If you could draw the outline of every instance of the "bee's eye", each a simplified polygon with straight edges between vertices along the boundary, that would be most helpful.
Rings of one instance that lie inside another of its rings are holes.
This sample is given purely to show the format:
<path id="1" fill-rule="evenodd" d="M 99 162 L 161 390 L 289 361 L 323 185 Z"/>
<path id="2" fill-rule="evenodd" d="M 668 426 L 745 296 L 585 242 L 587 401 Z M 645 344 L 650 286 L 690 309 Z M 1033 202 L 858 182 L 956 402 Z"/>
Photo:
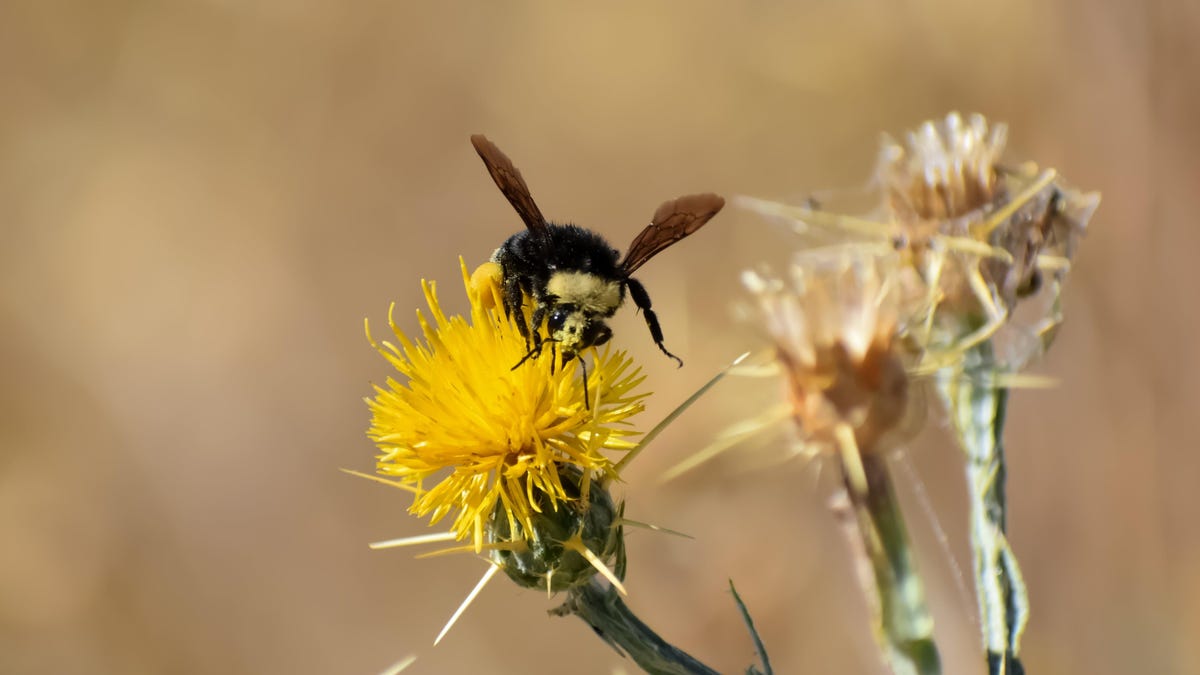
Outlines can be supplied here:
<path id="1" fill-rule="evenodd" d="M 569 313 L 565 308 L 557 308 L 550 313 L 547 324 L 551 333 L 561 330 Z"/>

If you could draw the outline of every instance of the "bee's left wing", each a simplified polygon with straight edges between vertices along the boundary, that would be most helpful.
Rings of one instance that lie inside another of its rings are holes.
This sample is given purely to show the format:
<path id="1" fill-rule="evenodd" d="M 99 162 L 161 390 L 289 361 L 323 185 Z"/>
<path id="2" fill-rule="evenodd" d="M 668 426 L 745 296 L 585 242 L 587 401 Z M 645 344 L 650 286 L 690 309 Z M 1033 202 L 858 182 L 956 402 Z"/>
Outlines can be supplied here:
<path id="1" fill-rule="evenodd" d="M 706 223 L 724 207 L 725 200 L 716 194 L 705 193 L 680 197 L 663 203 L 657 210 L 651 223 L 631 243 L 622 262 L 621 266 L 626 274 L 631 274 L 656 254 L 696 231 Z"/>
<path id="2" fill-rule="evenodd" d="M 519 171 L 500 149 L 483 135 L 473 135 L 470 140 L 496 184 L 529 229 L 544 239 L 548 230 L 547 223 L 531 195 L 528 187 Z"/>

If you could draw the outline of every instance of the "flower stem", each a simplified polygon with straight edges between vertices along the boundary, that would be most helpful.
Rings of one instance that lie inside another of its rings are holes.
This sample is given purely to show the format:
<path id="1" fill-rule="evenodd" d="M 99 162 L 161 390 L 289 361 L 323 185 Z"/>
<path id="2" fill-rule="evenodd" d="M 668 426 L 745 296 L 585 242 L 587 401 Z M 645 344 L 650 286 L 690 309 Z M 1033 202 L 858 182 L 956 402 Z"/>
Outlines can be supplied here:
<path id="1" fill-rule="evenodd" d="M 628 655 L 645 671 L 654 675 L 717 675 L 717 671 L 713 670 L 691 656 L 666 642 L 637 617 L 621 599 L 611 586 L 603 586 L 594 579 L 588 583 L 571 589 L 565 604 L 552 612 L 559 615 L 575 614 L 591 626 L 599 636 L 623 655 Z"/>
<path id="2" fill-rule="evenodd" d="M 873 452 L 860 452 L 851 432 L 839 434 L 840 455 L 844 484 L 853 516 L 851 542 L 854 549 L 864 557 L 860 575 L 875 617 L 875 632 L 886 661 L 896 675 L 936 675 L 941 673 L 940 657 L 933 637 L 933 621 L 926 605 L 923 589 L 884 456 Z"/>
<path id="3" fill-rule="evenodd" d="M 962 372 L 938 377 L 938 390 L 949 411 L 961 445 L 967 455 L 966 470 L 970 504 L 970 535 L 982 636 L 990 675 L 1023 675 L 1025 671 L 1018 657 L 1021 636 L 1028 620 L 1028 598 L 1016 558 L 1006 539 L 1006 467 L 1002 437 L 1007 405 L 1007 390 L 992 385 L 997 366 L 990 341 L 971 348 L 965 355 Z"/>

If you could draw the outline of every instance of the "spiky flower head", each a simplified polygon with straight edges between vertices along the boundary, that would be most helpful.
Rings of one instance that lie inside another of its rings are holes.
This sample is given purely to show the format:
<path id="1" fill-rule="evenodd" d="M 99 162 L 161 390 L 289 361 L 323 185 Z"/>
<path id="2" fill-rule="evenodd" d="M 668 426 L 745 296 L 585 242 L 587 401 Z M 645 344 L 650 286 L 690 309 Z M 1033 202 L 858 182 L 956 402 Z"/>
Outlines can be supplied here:
<path id="1" fill-rule="evenodd" d="M 757 301 L 759 315 L 775 345 L 777 358 L 787 378 L 792 416 L 803 431 L 805 441 L 813 450 L 837 449 L 839 430 L 851 429 L 860 449 L 879 449 L 881 440 L 902 422 L 907 408 L 907 378 L 897 340 L 902 304 L 901 290 L 891 283 L 897 263 L 896 258 L 853 254 L 844 249 L 818 249 L 798 254 L 785 279 L 747 271 L 742 279 Z"/>
<path id="2" fill-rule="evenodd" d="M 954 219 L 981 208 L 995 199 L 998 180 L 996 166 L 1003 152 L 1007 136 L 1007 127 L 1001 123 L 990 128 L 983 115 L 973 114 L 965 120 L 955 111 L 939 122 L 927 121 L 916 130 L 907 134 L 907 144 L 903 145 L 885 135 L 879 155 L 877 175 L 885 194 L 887 207 L 893 217 L 902 222 Z"/>
<path id="3" fill-rule="evenodd" d="M 410 511 L 435 523 L 454 513 L 453 531 L 460 540 L 471 534 L 476 552 L 482 550 L 489 519 L 503 517 L 509 530 L 535 537 L 534 516 L 576 500 L 587 500 L 592 476 L 615 477 L 614 464 L 604 452 L 632 449 L 627 420 L 642 410 L 645 395 L 636 390 L 644 378 L 625 353 L 608 348 L 598 352 L 587 375 L 587 400 L 578 358 L 562 364 L 550 348 L 514 369 L 528 350 L 525 339 L 505 315 L 492 284 L 472 284 L 464 264 L 462 271 L 471 306 L 470 318 L 444 314 L 433 283 L 421 282 L 430 313 L 416 312 L 424 341 L 415 343 L 396 324 L 389 309 L 389 324 L 399 343 L 377 342 L 368 334 L 369 341 L 401 374 L 400 380 L 390 377 L 367 402 L 373 417 L 367 434 L 378 445 L 377 472 L 413 489 L 415 496 Z M 570 475 L 575 484 L 564 483 L 564 475 Z"/>
<path id="4" fill-rule="evenodd" d="M 1046 347 L 1061 319 L 1056 301 L 1080 236 L 1100 200 L 1096 193 L 1081 193 L 1066 187 L 1053 169 L 1039 169 L 1035 164 L 1007 165 L 1001 162 L 1008 131 L 1004 124 L 990 125 L 983 116 L 951 113 L 942 120 L 925 122 L 899 142 L 885 135 L 873 179 L 881 192 L 878 208 L 863 217 L 823 211 L 813 201 L 800 208 L 758 199 L 742 199 L 743 204 L 761 213 L 790 220 L 801 235 L 837 236 L 843 245 L 879 252 L 881 244 L 900 254 L 903 263 L 899 281 L 925 298 L 904 321 L 910 342 L 923 354 L 922 371 L 959 363 L 968 350 L 994 337 L 1008 323 L 1017 304 L 1048 286 L 1040 306 L 1025 314 L 1027 321 L 1009 332 L 1008 364 L 1017 367 Z"/>
<path id="5" fill-rule="evenodd" d="M 1100 197 L 1096 194 L 1083 194 L 1065 187 L 1053 169 L 1041 170 L 1033 163 L 1004 168 L 1001 161 L 1007 137 L 1007 125 L 992 125 L 980 114 L 963 117 L 953 111 L 940 121 L 926 121 L 907 135 L 904 145 L 884 136 L 875 177 L 884 191 L 884 210 L 915 254 L 926 279 L 936 284 L 952 314 L 973 310 L 978 314 L 1010 311 L 1019 299 L 1041 288 L 1044 270 L 1061 279 Z M 928 248 L 942 258 L 930 265 Z M 937 268 L 937 278 L 930 279 L 930 268 Z"/>

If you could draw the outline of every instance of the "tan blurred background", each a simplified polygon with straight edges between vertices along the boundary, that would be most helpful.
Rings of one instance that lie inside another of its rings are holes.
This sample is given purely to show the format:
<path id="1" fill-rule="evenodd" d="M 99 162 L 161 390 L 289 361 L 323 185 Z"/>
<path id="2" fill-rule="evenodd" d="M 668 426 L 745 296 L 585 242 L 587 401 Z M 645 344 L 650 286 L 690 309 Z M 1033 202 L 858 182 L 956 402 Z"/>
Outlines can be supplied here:
<path id="1" fill-rule="evenodd" d="M 361 335 L 364 315 L 382 323 L 389 301 L 410 330 L 421 277 L 441 279 L 450 307 L 461 308 L 456 256 L 478 262 L 520 225 L 468 145 L 468 134 L 484 131 L 515 159 L 547 215 L 593 226 L 623 247 L 664 199 L 699 190 L 799 199 L 813 189 L 861 186 L 871 169 L 879 131 L 899 132 L 954 108 L 1010 122 L 1010 157 L 1057 167 L 1073 185 L 1105 193 L 1067 292 L 1065 331 L 1038 371 L 1063 379 L 1057 390 L 1018 392 L 1010 415 L 1012 533 L 1034 604 L 1024 652 L 1030 673 L 1200 673 L 1200 466 L 1196 435 L 1200 180 L 1198 3 L 1018 2 L 965 7 L 947 0 L 832 3 L 444 3 L 190 2 L 4 2 L 0 18 L 0 673 L 376 673 L 411 652 L 420 656 L 411 673 L 605 673 L 634 670 L 574 619 L 547 618 L 547 598 L 497 579 L 437 649 L 430 642 L 485 568 L 471 556 L 414 561 L 411 551 L 369 552 L 366 542 L 429 531 L 406 513 L 406 495 L 336 471 L 373 466 L 363 396 L 390 371 Z M 765 442 L 664 486 L 657 476 L 775 393 L 740 381 L 716 390 L 633 466 L 624 489 L 631 516 L 694 534 L 695 542 L 641 531 L 629 537 L 631 604 L 669 639 L 726 673 L 742 671 L 753 655 L 725 586 L 732 576 L 757 620 L 779 673 L 880 673 L 860 596 L 826 504 L 832 480 L 799 463 L 772 470 Z M 631 309 L 616 319 L 617 339 L 640 359 L 657 394 L 641 421 L 647 428 L 749 343 L 753 332 L 730 324 L 738 270 L 788 242 L 780 233 L 731 207 L 703 232 L 642 270 L 671 348 L 688 362 L 680 371 L 658 353 Z M 960 461 L 935 415 L 901 471 L 902 494 L 922 557 L 947 673 L 981 673 L 972 598 L 954 569 L 969 570 Z M 950 560 L 916 494 L 924 488 L 948 537 Z"/>

